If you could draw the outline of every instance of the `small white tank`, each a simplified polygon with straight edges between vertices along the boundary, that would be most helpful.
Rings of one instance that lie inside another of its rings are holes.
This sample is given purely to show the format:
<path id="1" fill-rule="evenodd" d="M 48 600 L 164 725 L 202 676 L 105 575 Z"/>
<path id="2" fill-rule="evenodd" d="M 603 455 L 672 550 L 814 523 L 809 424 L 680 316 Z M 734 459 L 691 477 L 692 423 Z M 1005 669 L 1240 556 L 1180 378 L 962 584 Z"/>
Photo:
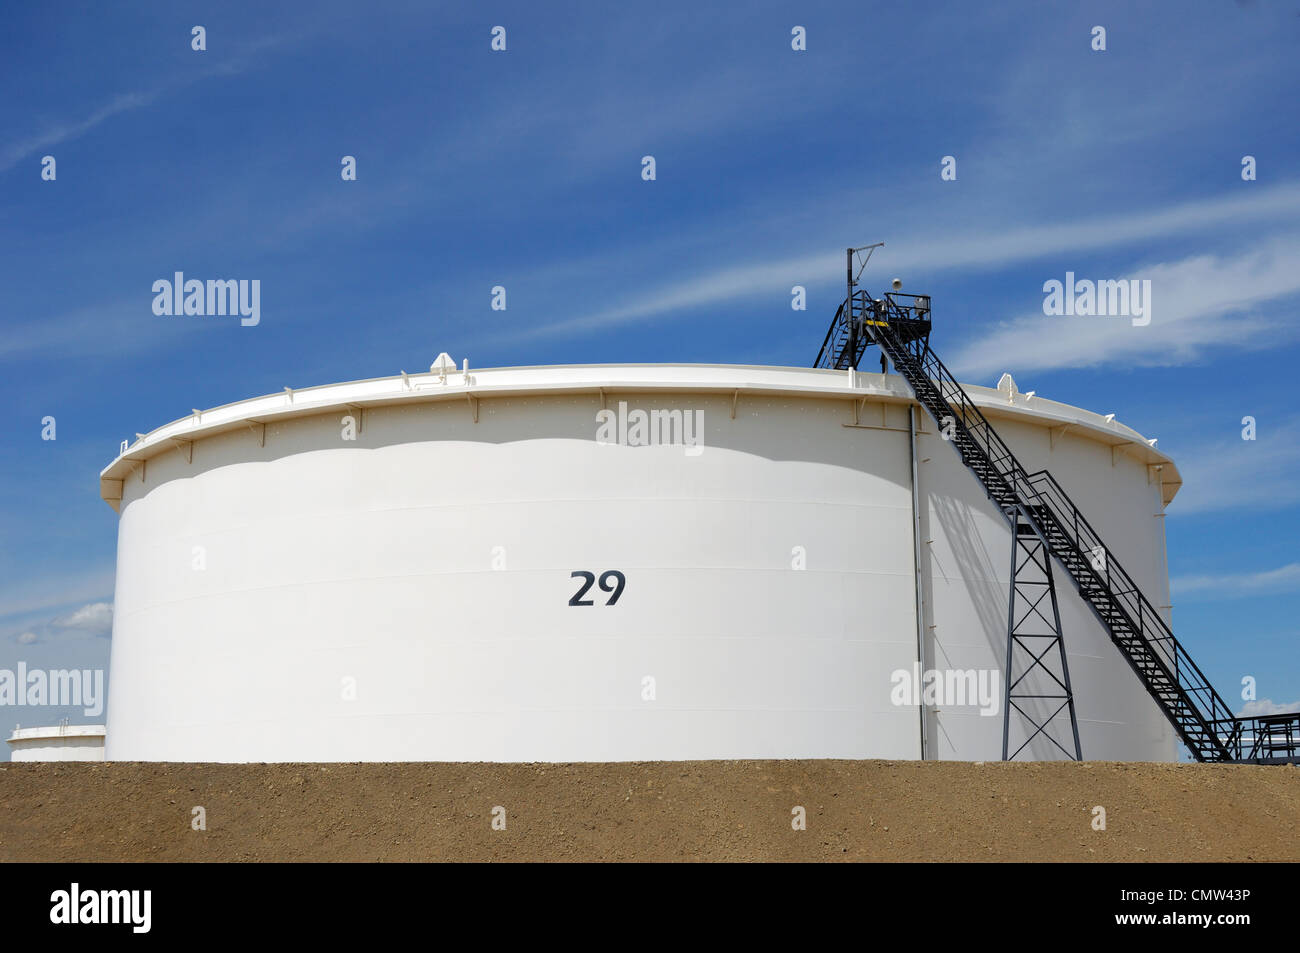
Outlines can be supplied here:
<path id="1" fill-rule="evenodd" d="M 7 741 L 11 748 L 11 760 L 15 762 L 78 761 L 105 761 L 105 746 L 106 730 L 104 725 L 56 725 L 30 728 L 16 728 Z"/>

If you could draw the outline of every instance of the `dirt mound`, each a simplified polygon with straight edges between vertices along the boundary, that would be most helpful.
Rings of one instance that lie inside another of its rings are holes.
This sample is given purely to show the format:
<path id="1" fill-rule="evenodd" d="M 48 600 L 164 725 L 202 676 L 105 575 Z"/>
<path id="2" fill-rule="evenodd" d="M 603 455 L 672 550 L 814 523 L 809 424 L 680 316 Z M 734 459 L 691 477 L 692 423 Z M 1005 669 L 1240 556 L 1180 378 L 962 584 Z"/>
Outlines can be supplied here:
<path id="1" fill-rule="evenodd" d="M 0 765 L 0 861 L 280 861 L 757 860 L 1300 861 L 1300 769 L 1293 767 L 1146 764 L 1097 762 L 1032 764 L 859 761 L 735 761 L 567 764 L 343 764 L 15 763 Z M 207 830 L 193 830 L 194 808 L 201 807 Z M 1095 830 L 1096 807 L 1104 808 L 1105 830 Z M 807 829 L 795 829 L 801 807 Z"/>

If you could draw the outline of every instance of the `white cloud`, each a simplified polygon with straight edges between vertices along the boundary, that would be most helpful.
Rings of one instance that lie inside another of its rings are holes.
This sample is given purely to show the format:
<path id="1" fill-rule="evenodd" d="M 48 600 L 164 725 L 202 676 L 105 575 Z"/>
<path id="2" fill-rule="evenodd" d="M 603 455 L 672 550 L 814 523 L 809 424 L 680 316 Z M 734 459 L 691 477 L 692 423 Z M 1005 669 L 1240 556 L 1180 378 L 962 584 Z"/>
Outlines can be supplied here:
<path id="1" fill-rule="evenodd" d="M 1269 699 L 1262 699 L 1246 703 L 1241 711 L 1237 713 L 1237 717 L 1249 717 L 1300 712 L 1300 701 L 1289 703 L 1276 703 Z"/>
<path id="2" fill-rule="evenodd" d="M 1254 507 L 1264 503 L 1271 508 L 1300 503 L 1300 420 L 1290 420 L 1267 426 L 1251 441 L 1235 438 L 1195 447 L 1177 455 L 1178 468 L 1185 482 L 1174 503 L 1177 513 L 1181 514 Z"/>
<path id="3" fill-rule="evenodd" d="M 937 234 L 934 227 L 888 240 L 888 267 L 893 274 L 936 274 L 947 271 L 1006 266 L 1053 256 L 1131 247 L 1155 238 L 1173 236 L 1181 238 L 1209 229 L 1276 222 L 1292 225 L 1300 211 L 1300 184 L 1291 184 L 1145 211 L 1078 222 Z M 524 331 L 523 336 L 552 336 L 635 323 L 648 318 L 712 304 L 771 296 L 776 290 L 788 294 L 790 286 L 842 279 L 844 272 L 843 250 L 799 252 L 701 274 L 642 292 L 606 308 Z M 1287 242 L 1262 248 L 1223 262 L 1209 255 L 1146 269 L 1138 277 L 1159 278 L 1159 290 L 1154 290 L 1159 315 L 1194 311 L 1221 315 L 1239 303 L 1238 295 L 1251 292 L 1251 301 L 1264 301 L 1300 286 L 1294 265 L 1300 236 L 1292 235 Z M 1176 349 L 1180 360 L 1200 351 L 1204 342 L 1174 340 L 1163 346 Z M 1183 286 L 1179 282 L 1211 280 L 1216 273 L 1225 281 L 1247 280 L 1246 286 Z M 1035 349 L 1017 346 L 1015 352 L 1031 359 Z M 1085 276 L 1081 261 L 1079 277 L 1120 277 L 1115 275 Z"/>
<path id="4" fill-rule="evenodd" d="M 57 617 L 50 623 L 54 626 L 106 634 L 111 631 L 113 608 L 112 603 L 96 602 L 81 607 L 71 613 Z"/>
<path id="5" fill-rule="evenodd" d="M 110 638 L 112 629 L 113 604 L 106 602 L 94 602 L 79 607 L 70 612 L 64 613 L 42 622 L 28 622 L 14 634 L 10 635 L 11 640 L 21 645 L 68 643 L 91 641 Z"/>
<path id="6" fill-rule="evenodd" d="M 249 68 L 257 54 L 283 45 L 286 41 L 283 37 L 263 37 L 238 45 L 228 59 L 222 60 L 207 68 L 160 85 L 149 91 L 116 95 L 83 119 L 59 122 L 37 133 L 16 141 L 0 152 L 0 172 L 7 170 L 30 156 L 45 152 L 62 143 L 79 138 L 116 115 L 146 106 L 162 96 L 205 77 L 238 74 Z"/>
<path id="7" fill-rule="evenodd" d="M 103 568 L 89 570 L 78 573 L 18 580 L 0 589 L 0 622 L 7 620 L 13 624 L 22 624 L 23 620 L 43 612 L 45 620 L 51 619 L 53 614 L 71 605 L 97 602 L 114 592 L 115 569 L 110 565 Z"/>
<path id="8" fill-rule="evenodd" d="M 1184 260 L 1134 269 L 1125 274 L 1090 274 L 1081 268 L 1075 278 L 1151 280 L 1150 324 L 1135 327 L 1128 317 L 1045 316 L 1041 309 L 993 328 L 954 353 L 949 363 L 960 376 L 980 377 L 1006 370 L 1016 372 L 1097 366 L 1170 366 L 1196 361 L 1213 349 L 1273 347 L 1283 337 L 1300 333 L 1284 313 L 1267 316 L 1253 309 L 1300 292 L 1300 234 L 1270 241 L 1232 257 L 1198 255 Z M 1044 275 L 1043 280 L 1064 280 L 1065 274 Z"/>
<path id="9" fill-rule="evenodd" d="M 155 99 L 158 92 L 140 94 L 136 93 L 118 95 L 82 120 L 58 123 L 40 133 L 14 143 L 0 153 L 0 172 L 9 169 L 24 159 L 37 153 L 44 152 L 63 142 L 80 137 L 113 116 L 123 112 L 142 107 Z"/>
<path id="10" fill-rule="evenodd" d="M 1291 563 L 1275 569 L 1251 572 L 1211 574 L 1177 577 L 1171 580 L 1171 590 L 1177 599 L 1198 593 L 1208 593 L 1211 597 L 1230 598 L 1264 592 L 1288 591 L 1300 587 L 1300 563 Z"/>
<path id="11" fill-rule="evenodd" d="M 590 314 L 530 329 L 524 329 L 513 335 L 517 338 L 549 336 L 582 331 L 598 327 L 610 327 L 635 323 L 645 318 L 682 311 L 703 305 L 770 294 L 776 290 L 788 294 L 791 283 L 790 275 L 818 275 L 825 270 L 826 255 L 784 263 L 785 271 L 774 271 L 770 265 L 760 265 L 717 272 L 703 277 L 667 286 L 635 301 Z"/>
<path id="12" fill-rule="evenodd" d="M 1130 246 L 1160 236 L 1184 236 L 1202 229 L 1275 221 L 1291 224 L 1300 208 L 1300 185 L 1290 184 L 1233 196 L 1189 202 L 1167 208 L 1077 222 L 1040 226 L 1015 227 L 943 238 L 925 234 L 889 243 L 891 269 L 938 271 L 947 269 L 996 266 L 1039 259 L 1044 257 Z"/>
<path id="13" fill-rule="evenodd" d="M 140 295 L 45 316 L 29 325 L 25 333 L 0 340 L 0 362 L 25 360 L 36 354 L 55 355 L 62 359 L 72 356 L 106 356 L 174 345 L 193 330 L 182 323 L 158 320 L 152 313 L 150 296 L 145 282 L 146 293 Z"/>

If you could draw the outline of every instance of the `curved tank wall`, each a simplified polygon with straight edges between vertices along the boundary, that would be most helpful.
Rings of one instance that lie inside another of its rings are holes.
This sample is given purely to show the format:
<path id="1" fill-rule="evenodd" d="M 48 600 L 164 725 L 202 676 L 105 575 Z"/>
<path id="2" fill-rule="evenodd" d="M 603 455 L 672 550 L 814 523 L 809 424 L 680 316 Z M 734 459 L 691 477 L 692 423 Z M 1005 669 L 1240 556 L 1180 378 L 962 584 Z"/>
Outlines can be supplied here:
<path id="1" fill-rule="evenodd" d="M 610 366 L 504 369 L 331 385 L 233 404 L 164 426 L 127 449 L 101 476 L 103 495 L 121 511 L 106 746 L 110 760 L 243 761 L 427 760 L 558 761 L 724 758 L 912 758 L 925 757 L 997 759 L 1003 720 L 968 705 L 898 703 L 895 673 L 915 670 L 920 631 L 926 667 L 1002 670 L 1011 538 L 1006 522 L 918 410 L 916 512 L 908 392 L 899 377 L 796 369 L 687 366 Z M 1156 603 L 1168 602 L 1161 513 L 1177 482 L 1174 466 L 1129 430 L 1072 407 L 971 389 L 1030 469 L 1049 464 Z M 1095 620 L 1065 583 L 1060 587 L 1085 758 L 1171 759 L 1174 734 Z M 695 444 L 640 442 L 636 411 L 681 411 L 668 426 L 691 420 Z M 915 550 L 920 530 L 920 625 Z M 1037 758 L 1056 754 L 1041 742 L 1028 749 Z"/>

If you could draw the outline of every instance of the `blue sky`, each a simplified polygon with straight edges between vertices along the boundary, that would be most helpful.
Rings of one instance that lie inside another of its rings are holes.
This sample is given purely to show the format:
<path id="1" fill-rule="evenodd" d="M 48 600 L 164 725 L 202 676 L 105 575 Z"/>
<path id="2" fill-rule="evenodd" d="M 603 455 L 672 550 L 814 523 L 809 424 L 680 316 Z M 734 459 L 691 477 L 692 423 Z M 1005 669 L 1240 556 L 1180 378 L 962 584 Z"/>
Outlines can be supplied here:
<path id="1" fill-rule="evenodd" d="M 1119 416 L 1176 457 L 1187 484 L 1166 518 L 1177 632 L 1223 694 L 1235 701 L 1242 675 L 1256 676 L 1260 699 L 1282 706 L 1300 701 L 1300 555 L 1300 413 L 1290 401 L 1300 349 L 1300 128 L 1296 121 L 1300 2 L 1189 0 L 1180 3 L 660 4 L 634 10 L 607 4 L 316 4 L 291 10 L 248 4 L 25 5 L 8 11 L 0 47 L 0 133 L 1 422 L 0 667 L 107 667 L 117 515 L 98 498 L 97 475 L 123 439 L 200 408 L 283 389 L 424 368 L 440 350 L 480 366 L 599 362 L 810 363 L 843 291 L 843 246 L 886 240 L 868 273 L 935 296 L 937 350 L 966 381 L 990 385 L 1008 369 L 1023 390 Z M 1153 279 L 1153 322 L 1043 317 L 1043 283 L 1065 274 Z M 260 279 L 262 323 L 154 316 L 151 284 L 173 274 Z M 81 713 L 14 708 L 11 720 L 31 725 Z M 491 286 L 508 288 L 508 312 L 489 309 Z M 808 287 L 808 311 L 789 309 L 793 284 Z M 340 180 L 341 156 L 357 157 L 357 181 Z M 1242 416 L 1258 418 L 1258 440 L 1240 439 Z M 506 27 L 507 51 L 490 50 L 492 26 Z M 957 158 L 957 180 L 940 180 L 942 156 Z M 191 50 L 192 26 L 207 28 L 207 51 Z M 656 181 L 641 180 L 641 156 L 656 157 Z M 794 25 L 807 28 L 807 51 L 790 49 Z M 57 418 L 57 441 L 40 439 L 44 416 Z M 1242 181 L 1242 156 L 1256 157 L 1257 180 Z M 1091 50 L 1093 26 L 1107 28 L 1107 50 Z M 57 180 L 41 180 L 43 156 L 55 156 Z"/>

